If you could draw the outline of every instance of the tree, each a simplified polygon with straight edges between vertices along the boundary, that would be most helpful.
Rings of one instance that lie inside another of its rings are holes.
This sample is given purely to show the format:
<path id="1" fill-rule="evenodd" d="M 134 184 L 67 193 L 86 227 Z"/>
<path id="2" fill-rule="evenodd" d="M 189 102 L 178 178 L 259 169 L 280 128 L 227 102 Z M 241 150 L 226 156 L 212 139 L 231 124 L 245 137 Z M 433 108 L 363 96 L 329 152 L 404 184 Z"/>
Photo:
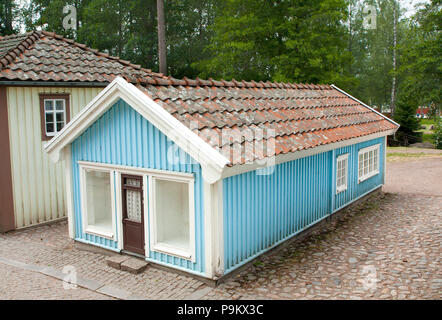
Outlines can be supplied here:
<path id="1" fill-rule="evenodd" d="M 15 30 L 13 26 L 13 21 L 15 14 L 14 10 L 16 9 L 16 5 L 14 1 L 12 0 L 0 0 L 0 34 L 3 35 L 9 35 L 15 33 Z"/>
<path id="2" fill-rule="evenodd" d="M 397 55 L 397 5 L 395 0 L 393 0 L 393 44 L 392 65 L 393 63 L 392 70 L 392 82 L 391 97 L 391 101 L 390 105 L 391 113 L 394 117 L 395 112 L 396 96 L 396 83 Z"/>
<path id="3" fill-rule="evenodd" d="M 347 50 L 347 31 L 342 22 L 347 16 L 347 9 L 345 1 L 336 0 L 308 1 L 297 0 L 277 1 L 255 0 L 228 0 L 219 8 L 220 12 L 212 28 L 214 35 L 207 49 L 209 53 L 209 58 L 194 64 L 201 72 L 200 76 L 205 77 L 211 76 L 229 79 L 234 78 L 250 80 L 263 80 L 309 82 L 318 83 L 322 82 L 335 83 L 339 85 L 350 83 L 352 79 L 346 71 L 346 66 L 350 61 L 350 56 Z"/>
<path id="4" fill-rule="evenodd" d="M 22 14 L 24 20 L 24 24 L 27 30 L 41 29 L 53 32 L 72 39 L 78 39 L 77 34 L 78 35 L 77 31 L 85 24 L 86 17 L 84 15 L 86 7 L 95 0 L 33 0 L 29 2 L 28 6 L 23 9 Z M 65 29 L 63 25 L 63 20 L 65 16 L 63 10 L 66 5 L 71 5 L 76 8 L 77 19 L 76 20 L 76 29 Z"/>
<path id="5" fill-rule="evenodd" d="M 198 76 L 199 71 L 193 64 L 193 63 L 210 58 L 210 52 L 204 50 L 210 43 L 213 34 L 211 28 L 215 19 L 220 12 L 220 7 L 223 6 L 223 1 L 215 0 L 170 0 L 165 1 L 166 25 L 167 23 L 168 57 L 168 71 L 176 77 L 181 78 L 185 76 L 189 78 L 194 78 Z"/>
<path id="6" fill-rule="evenodd" d="M 432 105 L 436 110 L 440 110 L 441 104 L 440 105 L 442 88 L 441 84 L 442 74 L 442 57 L 441 52 L 442 44 L 441 27 L 442 23 L 441 4 L 441 0 L 434 0 L 423 8 L 417 12 L 410 22 L 409 32 L 406 35 L 406 42 L 400 47 L 402 60 L 399 72 L 404 79 L 401 89 L 402 99 L 415 106 L 422 105 Z"/>
<path id="7" fill-rule="evenodd" d="M 399 52 L 395 53 L 395 49 L 402 45 L 408 27 L 406 21 L 403 17 L 403 10 L 397 1 L 391 0 L 353 0 L 354 13 L 351 18 L 352 24 L 352 42 L 351 52 L 353 59 L 353 63 L 351 64 L 352 74 L 357 80 L 357 85 L 348 89 L 351 94 L 368 103 L 382 108 L 395 104 L 397 92 L 397 88 L 402 79 L 400 74 L 395 69 L 395 65 L 400 66 L 401 61 Z M 375 21 L 371 21 L 370 27 L 364 26 L 364 21 L 367 22 L 370 17 Z M 396 15 L 396 28 L 394 18 Z M 374 12 L 370 11 L 374 8 Z M 397 58 L 394 59 L 395 54 Z"/>
<path id="8" fill-rule="evenodd" d="M 167 75 L 167 60 L 166 37 L 166 27 L 164 11 L 164 0 L 157 0 L 157 10 L 158 32 L 158 45 L 159 67 L 159 71 L 165 75 Z"/>
<path id="9" fill-rule="evenodd" d="M 429 105 L 436 110 L 440 110 L 442 58 L 440 54 L 440 48 L 442 47 L 441 28 L 442 20 L 440 6 L 441 0 L 434 0 L 422 8 L 416 14 L 411 20 L 404 42 L 400 48 L 402 60 L 399 73 L 403 78 L 400 91 L 396 119 L 401 125 L 400 131 L 408 135 L 415 135 L 414 131 L 418 129 L 418 120 L 414 118 L 417 107 L 421 105 Z M 438 127 L 441 120 L 437 119 Z"/>
<path id="10" fill-rule="evenodd" d="M 78 37 L 79 41 L 99 50 L 106 51 L 115 56 L 124 57 L 126 53 L 126 45 L 129 39 L 129 32 L 131 17 L 131 6 L 132 2 L 121 0 L 92 0 L 84 9 L 84 25 L 78 31 Z"/>
<path id="11" fill-rule="evenodd" d="M 90 46 L 154 70 L 159 69 L 158 56 L 158 44 L 157 11 L 156 0 L 133 0 L 129 1 L 119 0 L 31 0 L 27 8 L 21 11 L 27 31 L 38 29 L 52 31 Z M 196 77 L 198 72 L 192 63 L 208 57 L 203 49 L 208 45 L 211 34 L 209 27 L 213 22 L 220 1 L 212 0 L 169 0 L 164 2 L 165 24 L 168 42 L 167 47 L 168 73 L 178 77 Z M 74 5 L 77 10 L 77 30 L 64 30 L 63 25 L 63 7 L 67 4 Z"/>

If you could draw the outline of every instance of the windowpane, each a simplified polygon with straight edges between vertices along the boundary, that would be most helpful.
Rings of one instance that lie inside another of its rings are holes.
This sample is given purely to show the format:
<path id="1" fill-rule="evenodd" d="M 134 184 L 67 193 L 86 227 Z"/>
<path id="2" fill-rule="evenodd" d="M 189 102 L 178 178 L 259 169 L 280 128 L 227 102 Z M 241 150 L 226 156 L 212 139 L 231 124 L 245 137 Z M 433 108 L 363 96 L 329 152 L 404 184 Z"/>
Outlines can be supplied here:
<path id="1" fill-rule="evenodd" d="M 378 150 L 376 150 L 378 149 L 374 150 L 374 170 L 378 170 L 379 169 L 378 166 Z"/>
<path id="2" fill-rule="evenodd" d="M 86 171 L 86 186 L 87 208 L 87 221 L 89 225 L 105 230 L 112 231 L 112 217 L 110 176 L 110 172 L 90 171 Z"/>
<path id="3" fill-rule="evenodd" d="M 51 100 L 45 100 L 45 111 L 53 111 L 54 107 L 53 106 L 53 101 Z"/>
<path id="4" fill-rule="evenodd" d="M 61 131 L 62 130 L 64 126 L 64 122 L 57 122 L 57 132 Z"/>
<path id="5" fill-rule="evenodd" d="M 124 183 L 126 186 L 139 187 L 137 188 L 141 187 L 141 181 L 138 179 L 125 178 L 125 181 Z"/>
<path id="6" fill-rule="evenodd" d="M 364 153 L 364 175 L 367 175 L 368 173 L 368 153 Z"/>
<path id="7" fill-rule="evenodd" d="M 46 113 L 45 118 L 46 116 L 46 123 L 54 122 L 54 114 L 52 113 Z"/>
<path id="8" fill-rule="evenodd" d="M 55 133 L 54 132 L 54 124 L 52 123 L 47 123 L 46 126 L 46 130 L 47 134 Z"/>
<path id="9" fill-rule="evenodd" d="M 56 110 L 59 111 L 64 111 L 64 100 L 57 100 L 55 101 L 56 105 Z"/>
<path id="10" fill-rule="evenodd" d="M 379 167 L 379 145 L 375 148 L 370 147 L 365 153 L 362 149 L 359 154 L 359 175 L 360 181 L 367 179 L 374 175 L 378 173 Z M 363 163 L 361 166 L 361 159 L 363 159 Z"/>
<path id="11" fill-rule="evenodd" d="M 181 249 L 188 250 L 190 246 L 189 239 L 189 184 L 187 183 L 165 180 L 155 179 L 155 212 L 157 221 L 156 224 L 157 242 L 180 248 Z"/>
<path id="12" fill-rule="evenodd" d="M 336 184 L 337 192 L 340 192 L 346 190 L 347 186 L 347 178 L 346 180 L 347 172 L 347 166 L 348 162 L 347 158 L 344 158 L 337 161 L 337 171 Z"/>
<path id="13" fill-rule="evenodd" d="M 128 219 L 137 222 L 141 223 L 142 208 L 141 195 L 141 191 L 137 190 L 126 190 L 126 195 L 127 215 Z"/>
<path id="14" fill-rule="evenodd" d="M 59 122 L 64 122 L 64 113 L 56 113 L 56 121 Z"/>
<path id="15" fill-rule="evenodd" d="M 369 154 L 369 171 L 372 172 L 373 170 L 373 151 L 370 151 Z"/>

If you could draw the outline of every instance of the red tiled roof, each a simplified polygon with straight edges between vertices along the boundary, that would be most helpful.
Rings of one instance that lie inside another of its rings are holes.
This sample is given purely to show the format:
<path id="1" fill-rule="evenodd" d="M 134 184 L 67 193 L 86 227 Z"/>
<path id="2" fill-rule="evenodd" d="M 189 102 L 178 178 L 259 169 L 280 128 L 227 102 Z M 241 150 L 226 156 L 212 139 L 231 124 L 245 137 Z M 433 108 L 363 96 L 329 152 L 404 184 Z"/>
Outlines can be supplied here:
<path id="1" fill-rule="evenodd" d="M 230 166 L 267 158 L 262 149 L 274 150 L 274 155 L 285 154 L 390 130 L 397 129 L 396 125 L 347 95 L 328 85 L 314 85 L 225 81 L 201 80 L 177 80 L 169 79 L 170 85 L 143 84 L 137 87 L 190 129 L 191 129 L 230 160 Z M 226 135 L 228 139 L 222 137 Z"/>
<path id="2" fill-rule="evenodd" d="M 113 56 L 103 53 L 50 32 L 40 31 L 17 35 L 0 37 L 0 80 L 33 81 L 56 81 L 79 82 L 101 82 L 110 83 L 116 76 L 120 76 L 135 84 L 139 78 L 147 79 L 164 77 L 150 70 Z"/>
<path id="3" fill-rule="evenodd" d="M 200 79 L 174 79 L 97 51 L 55 34 L 44 31 L 0 38 L 0 80 L 66 81 L 95 82 L 110 82 L 119 76 L 134 84 L 176 118 L 199 135 L 204 140 L 213 147 L 217 149 L 231 162 L 231 166 L 265 158 L 270 156 L 290 153 L 376 133 L 398 129 L 396 125 L 356 100 L 331 86 L 325 85 L 292 84 L 284 83 L 204 80 Z M 271 149 L 273 154 L 267 156 L 263 150 Z M 223 134 L 229 138 L 223 140 Z"/>

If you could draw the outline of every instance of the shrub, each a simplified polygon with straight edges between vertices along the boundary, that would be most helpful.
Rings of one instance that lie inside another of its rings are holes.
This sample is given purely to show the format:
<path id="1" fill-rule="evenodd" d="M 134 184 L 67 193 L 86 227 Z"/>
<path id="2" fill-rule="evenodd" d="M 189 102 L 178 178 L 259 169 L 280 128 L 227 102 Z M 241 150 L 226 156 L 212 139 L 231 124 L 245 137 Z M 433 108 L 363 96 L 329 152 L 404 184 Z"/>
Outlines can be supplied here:
<path id="1" fill-rule="evenodd" d="M 435 126 L 435 131 L 434 135 L 435 145 L 437 149 L 442 149 L 442 122 L 439 118 Z"/>

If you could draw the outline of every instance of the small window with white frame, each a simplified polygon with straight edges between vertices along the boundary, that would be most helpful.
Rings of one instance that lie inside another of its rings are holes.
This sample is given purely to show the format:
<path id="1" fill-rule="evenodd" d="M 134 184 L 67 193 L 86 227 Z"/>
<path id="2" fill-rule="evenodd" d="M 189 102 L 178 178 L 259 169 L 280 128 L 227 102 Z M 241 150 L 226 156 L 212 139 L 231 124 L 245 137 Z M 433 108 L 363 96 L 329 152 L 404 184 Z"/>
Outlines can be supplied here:
<path id="1" fill-rule="evenodd" d="M 40 96 L 41 122 L 42 140 L 49 140 L 62 130 L 69 121 L 70 116 L 69 99 L 69 95 L 65 94 L 41 94 Z"/>
<path id="2" fill-rule="evenodd" d="M 194 212 L 194 178 L 172 176 L 152 176 L 151 181 L 151 209 L 153 221 L 151 225 L 151 242 L 153 246 L 153 250 L 177 256 L 186 259 L 194 261 L 195 257 Z"/>
<path id="3" fill-rule="evenodd" d="M 379 144 L 372 146 L 360 150 L 358 154 L 358 183 L 366 180 L 378 174 L 379 172 L 380 150 L 380 146 Z"/>
<path id="4" fill-rule="evenodd" d="M 349 154 L 345 154 L 338 157 L 337 156 L 336 171 L 336 192 L 337 194 L 347 190 L 348 182 L 348 160 Z"/>
<path id="5" fill-rule="evenodd" d="M 81 184 L 82 210 L 83 232 L 115 240 L 114 235 L 115 226 L 114 213 L 113 215 L 114 210 L 112 206 L 114 197 L 113 188 L 113 179 L 112 181 L 113 172 L 108 170 L 95 169 L 81 166 L 80 182 Z"/>

